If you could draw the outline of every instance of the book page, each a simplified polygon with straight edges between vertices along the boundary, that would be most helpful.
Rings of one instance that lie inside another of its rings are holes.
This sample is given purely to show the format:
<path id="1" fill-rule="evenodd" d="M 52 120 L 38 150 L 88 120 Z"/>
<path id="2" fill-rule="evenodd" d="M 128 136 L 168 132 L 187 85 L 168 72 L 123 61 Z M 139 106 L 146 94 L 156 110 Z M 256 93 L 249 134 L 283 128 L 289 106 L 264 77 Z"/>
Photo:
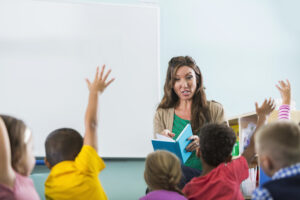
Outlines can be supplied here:
<path id="1" fill-rule="evenodd" d="M 172 138 L 162 135 L 158 133 L 156 133 L 156 140 L 165 141 L 171 142 L 175 142 Z"/>

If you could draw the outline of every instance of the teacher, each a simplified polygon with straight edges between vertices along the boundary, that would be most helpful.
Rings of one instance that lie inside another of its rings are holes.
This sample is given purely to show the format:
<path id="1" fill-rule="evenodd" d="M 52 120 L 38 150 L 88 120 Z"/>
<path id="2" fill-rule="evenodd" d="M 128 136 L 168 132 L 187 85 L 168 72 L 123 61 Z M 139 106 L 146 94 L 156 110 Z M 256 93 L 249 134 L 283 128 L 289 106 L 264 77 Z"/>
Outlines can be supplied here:
<path id="1" fill-rule="evenodd" d="M 199 139 L 197 135 L 202 127 L 205 123 L 226 123 L 224 112 L 222 105 L 214 101 L 207 101 L 204 88 L 202 75 L 199 68 L 191 57 L 187 56 L 179 56 L 177 57 L 173 57 L 169 62 L 166 79 L 164 86 L 164 95 L 160 103 L 157 108 L 154 119 L 154 134 L 158 133 L 176 139 L 187 124 L 190 122 L 194 136 L 188 139 L 193 140 L 187 147 L 186 150 L 192 152 L 192 154 L 184 165 L 191 168 L 201 171 L 202 169 L 202 164 L 200 159 L 196 155 L 195 150 L 199 144 Z"/>

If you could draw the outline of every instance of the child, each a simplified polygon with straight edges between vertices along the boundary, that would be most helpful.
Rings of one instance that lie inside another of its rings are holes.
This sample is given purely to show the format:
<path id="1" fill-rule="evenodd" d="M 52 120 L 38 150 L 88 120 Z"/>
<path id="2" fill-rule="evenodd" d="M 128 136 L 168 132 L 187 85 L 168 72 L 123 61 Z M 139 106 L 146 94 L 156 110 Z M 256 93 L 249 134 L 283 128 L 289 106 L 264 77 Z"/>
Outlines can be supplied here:
<path id="1" fill-rule="evenodd" d="M 150 190 L 148 194 L 139 200 L 163 200 L 167 199 L 178 200 L 187 200 L 183 195 L 181 191 L 178 187 L 182 174 L 181 173 L 181 167 L 180 162 L 176 156 L 171 153 L 166 151 L 158 150 L 148 155 L 146 160 L 145 167 L 144 177 L 147 184 Z"/>
<path id="2" fill-rule="evenodd" d="M 256 149 L 258 153 L 260 166 L 268 176 L 272 177 L 271 181 L 267 182 L 253 192 L 252 199 L 299 199 L 300 195 L 300 130 L 299 126 L 295 123 L 287 121 L 283 121 L 279 122 L 274 122 L 260 129 L 255 137 L 256 145 Z M 287 80 L 287 83 L 280 81 L 278 88 L 282 97 L 283 103 L 279 111 L 279 119 L 289 119 L 289 108 L 291 96 L 290 88 L 290 84 Z"/>
<path id="3" fill-rule="evenodd" d="M 64 199 L 80 200 L 84 199 L 91 200 L 98 199 L 100 200 L 107 199 L 98 177 L 99 172 L 105 168 L 105 165 L 102 159 L 98 156 L 97 152 L 98 146 L 97 141 L 97 127 L 98 121 L 97 117 L 98 99 L 98 95 L 103 93 L 106 88 L 114 79 L 106 81 L 111 71 L 110 69 L 104 76 L 105 65 L 103 66 L 99 76 L 99 71 L 98 67 L 97 70 L 94 81 L 91 83 L 87 80 L 89 91 L 89 100 L 85 116 L 85 134 L 83 140 L 79 133 L 72 129 L 66 128 L 56 130 L 49 134 L 46 140 L 45 145 L 46 154 L 45 163 L 51 170 L 49 175 L 45 183 L 45 193 L 46 199 L 53 199 L 66 200 Z"/>
<path id="4" fill-rule="evenodd" d="M 196 151 L 197 156 L 202 160 L 203 166 L 203 171 L 200 177 L 193 178 L 184 188 L 183 191 L 189 200 L 204 199 L 244 199 L 240 190 L 240 185 L 242 181 L 248 177 L 248 166 L 255 157 L 253 135 L 251 138 L 249 146 L 246 148 L 241 157 L 231 161 L 231 152 L 236 140 L 234 131 L 229 127 L 223 124 L 208 124 L 202 128 L 199 134 L 200 140 L 200 146 Z M 272 112 L 274 108 L 273 101 L 266 99 L 260 108 L 256 102 L 256 111 L 258 118 L 257 125 L 257 129 L 265 122 L 266 116 Z"/>
<path id="5" fill-rule="evenodd" d="M 34 200 L 38 200 L 39 197 L 35 189 L 32 181 L 29 176 L 33 169 L 35 164 L 35 159 L 32 152 L 32 135 L 30 131 L 26 126 L 24 122 L 18 119 L 9 116 L 1 115 L 0 118 L 0 199 L 8 199 L 25 200 L 29 199 Z"/>

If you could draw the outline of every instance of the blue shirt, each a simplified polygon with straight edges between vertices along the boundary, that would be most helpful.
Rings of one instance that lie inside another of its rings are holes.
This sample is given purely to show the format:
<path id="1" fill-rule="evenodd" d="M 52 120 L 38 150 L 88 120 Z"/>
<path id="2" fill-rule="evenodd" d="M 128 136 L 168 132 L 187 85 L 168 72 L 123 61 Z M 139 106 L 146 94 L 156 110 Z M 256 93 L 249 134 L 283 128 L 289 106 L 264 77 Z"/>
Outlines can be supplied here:
<path id="1" fill-rule="evenodd" d="M 272 180 L 276 180 L 290 177 L 298 175 L 300 175 L 300 163 L 297 163 L 297 164 L 281 169 L 275 173 L 272 177 Z M 273 198 L 270 193 L 266 188 L 261 187 L 259 188 L 258 188 L 253 192 L 252 197 L 253 200 L 273 200 Z"/>

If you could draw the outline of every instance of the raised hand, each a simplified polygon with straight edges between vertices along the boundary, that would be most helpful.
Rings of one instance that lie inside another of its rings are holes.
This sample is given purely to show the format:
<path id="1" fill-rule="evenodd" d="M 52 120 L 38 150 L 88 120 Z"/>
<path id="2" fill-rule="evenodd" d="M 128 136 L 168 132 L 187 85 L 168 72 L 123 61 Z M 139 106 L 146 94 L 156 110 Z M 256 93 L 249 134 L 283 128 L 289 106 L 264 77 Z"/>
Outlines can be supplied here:
<path id="1" fill-rule="evenodd" d="M 103 93 L 106 88 L 114 81 L 114 78 L 113 78 L 108 81 L 106 81 L 111 71 L 112 70 L 108 70 L 104 75 L 105 67 L 105 65 L 103 65 L 101 69 L 100 76 L 99 73 L 99 67 L 97 67 L 97 68 L 94 80 L 92 83 L 87 79 L 86 78 L 87 85 L 88 83 L 88 87 L 90 91 L 91 92 L 98 92 Z"/>
<path id="2" fill-rule="evenodd" d="M 99 67 L 97 67 L 97 68 L 94 80 L 92 83 L 87 79 L 86 80 L 90 92 L 89 93 L 89 100 L 85 116 L 85 129 L 84 144 L 92 146 L 97 152 L 98 149 L 97 131 L 98 123 L 97 115 L 98 105 L 98 98 L 99 94 L 103 93 L 110 83 L 114 81 L 114 77 L 108 81 L 106 81 L 111 71 L 112 70 L 108 70 L 104 75 L 105 65 L 103 65 L 99 76 Z"/>
<path id="3" fill-rule="evenodd" d="M 256 111 L 258 118 L 257 124 L 257 128 L 263 124 L 265 123 L 267 117 L 275 108 L 275 104 L 273 99 L 269 98 L 269 100 L 265 99 L 261 106 L 259 107 L 257 102 L 255 103 Z"/>
<path id="4" fill-rule="evenodd" d="M 282 104 L 289 105 L 290 105 L 291 101 L 291 89 L 289 80 L 285 80 L 287 81 L 285 82 L 281 80 L 282 81 L 278 81 L 278 85 L 276 85 L 276 86 L 279 91 L 281 95 L 282 100 Z"/>

